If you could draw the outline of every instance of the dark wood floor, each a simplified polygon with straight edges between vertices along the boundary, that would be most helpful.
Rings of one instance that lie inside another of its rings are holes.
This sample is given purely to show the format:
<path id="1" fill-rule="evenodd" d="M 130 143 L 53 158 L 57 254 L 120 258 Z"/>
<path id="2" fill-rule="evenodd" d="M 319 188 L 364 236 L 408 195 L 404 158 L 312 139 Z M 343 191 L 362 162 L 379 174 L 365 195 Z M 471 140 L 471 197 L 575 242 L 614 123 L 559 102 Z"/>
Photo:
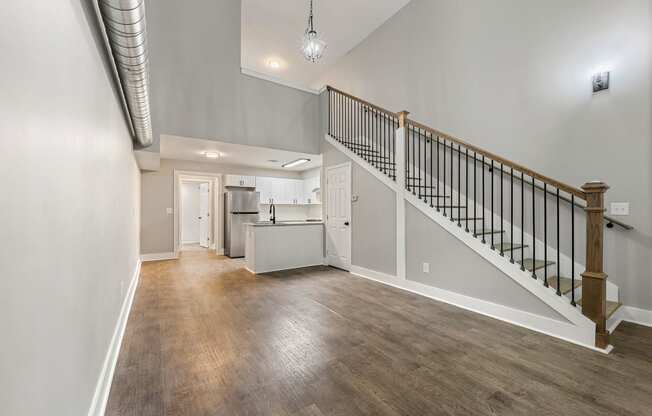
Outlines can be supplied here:
<path id="1" fill-rule="evenodd" d="M 615 351 L 608 356 L 419 296 L 323 267 L 256 277 L 241 269 L 241 263 L 202 252 L 185 252 L 179 260 L 145 264 L 129 320 L 110 395 L 107 415 L 313 415 L 652 415 L 652 329 L 625 323 L 614 334 Z"/>

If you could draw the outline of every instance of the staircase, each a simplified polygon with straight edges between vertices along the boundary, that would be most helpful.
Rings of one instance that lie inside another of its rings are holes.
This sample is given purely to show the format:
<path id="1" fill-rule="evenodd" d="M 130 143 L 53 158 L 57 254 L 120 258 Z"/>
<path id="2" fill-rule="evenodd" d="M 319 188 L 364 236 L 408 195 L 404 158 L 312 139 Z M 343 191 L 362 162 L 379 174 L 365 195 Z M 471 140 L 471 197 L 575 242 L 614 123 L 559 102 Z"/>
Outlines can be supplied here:
<path id="1" fill-rule="evenodd" d="M 604 194 L 608 188 L 603 182 L 590 182 L 578 188 L 560 182 L 459 139 L 409 119 L 407 112 L 394 113 L 328 86 L 329 104 L 328 135 L 370 165 L 427 207 L 491 249 L 491 255 L 508 259 L 510 266 L 523 272 L 521 278 L 528 278 L 538 282 L 561 299 L 565 299 L 595 324 L 595 347 L 605 350 L 609 345 L 608 319 L 622 306 L 618 301 L 618 288 L 609 282 L 603 268 Z"/>

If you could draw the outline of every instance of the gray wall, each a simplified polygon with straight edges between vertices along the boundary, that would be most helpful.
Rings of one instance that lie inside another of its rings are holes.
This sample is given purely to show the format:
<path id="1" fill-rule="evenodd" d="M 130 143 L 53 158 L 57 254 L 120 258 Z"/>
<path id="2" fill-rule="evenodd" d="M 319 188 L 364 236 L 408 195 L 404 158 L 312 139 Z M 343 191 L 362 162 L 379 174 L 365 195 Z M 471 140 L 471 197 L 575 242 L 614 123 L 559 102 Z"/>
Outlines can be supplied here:
<path id="1" fill-rule="evenodd" d="M 622 300 L 629 305 L 652 310 L 652 192 L 652 124 L 650 120 L 652 95 L 651 78 L 652 3 L 648 0 L 625 0 L 616 2 L 604 0 L 553 0 L 542 2 L 514 0 L 481 1 L 431 0 L 413 0 L 338 63 L 324 81 L 391 110 L 410 110 L 412 118 L 462 138 L 560 180 L 578 186 L 590 180 L 601 179 L 610 184 L 607 201 L 631 201 L 631 216 L 622 218 L 636 227 L 636 231 L 606 230 L 606 269 L 610 279 L 620 286 Z M 609 91 L 593 95 L 591 89 L 591 74 L 602 66 L 612 70 L 612 85 Z"/>
<path id="2" fill-rule="evenodd" d="M 142 205 L 141 254 L 164 253 L 174 252 L 174 214 L 167 214 L 167 209 L 174 207 L 174 170 L 189 172 L 221 174 L 242 174 L 259 176 L 301 178 L 300 172 L 263 169 L 217 163 L 198 162 L 179 160 L 162 159 L 160 170 L 153 172 L 142 172 Z M 223 218 L 221 206 L 217 215 L 219 232 L 217 239 L 218 249 L 223 248 L 223 232 L 222 224 Z M 223 193 L 224 189 L 220 184 L 219 195 Z"/>
<path id="3" fill-rule="evenodd" d="M 468 296 L 558 320 L 567 321 L 563 317 L 468 247 L 458 239 L 450 234 L 406 201 L 406 273 L 407 279 Z M 429 263 L 430 273 L 424 273 L 422 266 L 424 262 Z"/>
<path id="4" fill-rule="evenodd" d="M 8 415 L 87 415 L 126 291 L 137 266 L 139 247 L 139 199 L 140 175 L 133 156 L 130 136 L 101 53 L 103 46 L 94 39 L 95 28 L 79 1 L 40 2 L 37 7 L 20 2 L 4 4 L 0 12 L 0 49 L 2 53 L 0 80 L 0 198 L 0 293 L 0 330 L 2 341 L 0 357 L 0 413 Z"/>
<path id="5" fill-rule="evenodd" d="M 352 196 L 357 196 L 358 200 L 352 203 L 351 221 L 352 233 L 352 264 L 391 275 L 396 275 L 396 200 L 395 193 L 372 175 L 357 164 L 352 162 Z M 322 146 L 324 172 L 327 167 L 336 165 L 351 161 L 347 156 L 340 152 L 327 142 L 323 141 Z M 322 194 L 325 207 L 327 196 L 325 180 L 322 178 L 323 189 Z"/>
<path id="6" fill-rule="evenodd" d="M 157 0 L 148 2 L 147 14 L 151 65 L 151 99 L 155 144 L 150 150 L 159 151 L 159 134 L 167 134 L 208 139 L 310 153 L 319 153 L 319 101 L 316 95 L 240 74 L 241 48 L 241 2 L 234 0 L 197 0 L 189 3 L 175 0 Z"/>

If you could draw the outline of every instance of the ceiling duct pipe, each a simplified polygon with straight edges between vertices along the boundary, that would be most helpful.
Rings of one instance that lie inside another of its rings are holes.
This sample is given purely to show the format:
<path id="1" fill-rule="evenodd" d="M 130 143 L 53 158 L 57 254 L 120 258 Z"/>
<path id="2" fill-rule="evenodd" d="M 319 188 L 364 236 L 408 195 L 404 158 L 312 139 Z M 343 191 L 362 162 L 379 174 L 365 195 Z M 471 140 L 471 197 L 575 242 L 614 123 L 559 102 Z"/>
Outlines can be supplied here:
<path id="1" fill-rule="evenodd" d="M 149 99 L 149 79 L 147 38 L 144 0 L 98 0 L 98 4 L 105 30 L 108 43 L 110 47 L 133 128 L 136 142 L 142 147 L 149 147 L 152 143 L 152 132 Z"/>

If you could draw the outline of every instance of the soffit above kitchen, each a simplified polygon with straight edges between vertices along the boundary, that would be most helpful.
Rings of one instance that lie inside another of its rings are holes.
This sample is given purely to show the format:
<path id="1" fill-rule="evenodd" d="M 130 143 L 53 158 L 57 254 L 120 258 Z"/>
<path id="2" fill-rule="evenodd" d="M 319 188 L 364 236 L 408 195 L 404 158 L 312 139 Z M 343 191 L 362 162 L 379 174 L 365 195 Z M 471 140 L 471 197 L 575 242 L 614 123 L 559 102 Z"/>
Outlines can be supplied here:
<path id="1" fill-rule="evenodd" d="M 161 135 L 161 158 L 231 165 L 247 166 L 249 167 L 301 172 L 322 166 L 322 159 L 321 155 L 287 151 L 256 146 L 252 146 L 195 138 L 170 135 Z M 282 165 L 301 159 L 308 159 L 308 161 L 297 166 L 283 168 Z"/>
<path id="2" fill-rule="evenodd" d="M 243 73 L 262 77 L 302 89 L 317 90 L 323 86 L 320 82 L 329 69 L 340 59 L 409 2 L 409 0 L 314 0 L 314 22 L 315 28 L 327 43 L 327 48 L 322 58 L 316 63 L 308 62 L 300 52 L 302 37 L 307 26 L 309 0 L 288 0 L 280 1 L 258 0 L 242 0 L 242 30 L 241 65 Z"/>

